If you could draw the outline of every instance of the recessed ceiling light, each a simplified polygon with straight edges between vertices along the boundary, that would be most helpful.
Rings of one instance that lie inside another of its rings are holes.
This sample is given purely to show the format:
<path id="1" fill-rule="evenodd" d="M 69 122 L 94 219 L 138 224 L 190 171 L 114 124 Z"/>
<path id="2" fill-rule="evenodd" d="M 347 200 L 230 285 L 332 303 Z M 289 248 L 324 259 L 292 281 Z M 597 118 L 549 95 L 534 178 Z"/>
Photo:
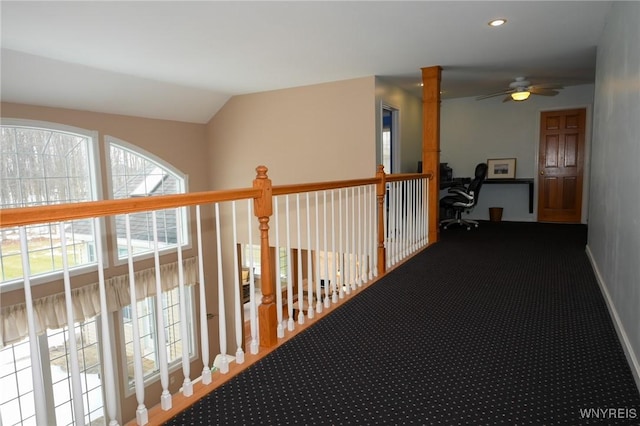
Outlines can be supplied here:
<path id="1" fill-rule="evenodd" d="M 488 25 L 494 27 L 498 27 L 506 23 L 507 22 L 506 19 L 502 18 L 497 18 L 499 19 L 495 19 L 489 22 Z"/>

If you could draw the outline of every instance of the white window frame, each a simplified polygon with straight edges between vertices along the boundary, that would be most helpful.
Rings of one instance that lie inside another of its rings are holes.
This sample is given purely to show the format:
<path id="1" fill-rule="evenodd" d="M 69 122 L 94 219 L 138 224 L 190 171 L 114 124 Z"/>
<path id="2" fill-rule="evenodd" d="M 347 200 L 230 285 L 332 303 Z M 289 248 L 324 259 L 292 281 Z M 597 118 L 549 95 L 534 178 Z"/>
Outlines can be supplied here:
<path id="1" fill-rule="evenodd" d="M 51 372 L 51 363 L 49 349 L 49 338 L 50 330 L 35 337 L 40 354 L 41 371 L 44 384 L 47 414 L 49 418 L 56 419 L 56 415 L 55 396 L 53 392 L 53 378 Z M 97 340 L 95 344 L 96 346 L 99 370 L 100 370 L 99 377 L 104 377 L 102 350 L 101 321 L 104 320 L 99 315 L 80 322 L 79 324 L 90 321 L 94 323 Z M 106 419 L 107 416 L 104 392 L 104 382 L 100 378 L 100 393 L 102 400 L 102 418 Z M 94 388 L 89 391 L 85 390 L 82 391 L 83 398 L 85 421 L 90 414 L 89 409 L 85 403 L 85 399 L 90 391 L 96 390 Z M 27 338 L 3 348 L 5 350 L 12 348 L 14 344 L 27 345 L 28 338 Z M 65 326 L 61 329 L 51 330 L 64 335 L 63 329 L 69 327 Z M 67 364 L 70 362 L 70 356 L 68 350 L 65 356 Z M 69 405 L 69 416 L 75 415 L 71 405 Z M 31 417 L 27 420 L 27 424 L 35 421 L 35 417 Z M 68 381 L 68 386 L 71 386 L 71 379 L 69 376 Z M 30 392 L 35 397 L 34 391 L 32 388 Z M 30 366 L 32 375 L 34 370 Z M 22 398 L 19 393 L 17 399 Z M 67 337 L 70 335 L 67 329 Z M 21 424 L 24 420 L 25 419 L 21 419 Z M 70 395 L 71 399 L 74 395 Z M 80 345 L 77 349 L 80 350 Z M 63 402 L 66 403 L 71 400 Z"/>
<path id="2" fill-rule="evenodd" d="M 100 159 L 98 154 L 99 132 L 56 123 L 37 120 L 6 118 L 0 118 L 0 125 L 10 127 L 21 127 L 76 134 L 88 139 L 87 149 L 89 157 L 89 172 L 92 177 L 90 184 L 90 189 L 92 193 L 92 200 L 99 200 L 103 198 L 101 187 L 101 174 Z M 51 271 L 45 273 L 34 275 L 30 278 L 31 285 L 39 285 L 63 278 L 63 271 Z M 97 262 L 89 264 L 77 266 L 68 269 L 71 277 L 92 272 L 97 270 Z M 3 291 L 13 291 L 24 287 L 24 278 L 20 278 L 0 283 Z M 99 244 L 105 253 L 106 246 L 104 221 L 100 221 L 100 228 L 97 233 L 98 235 L 95 241 L 96 249 Z M 106 268 L 108 265 L 108 259 L 105 255 L 104 263 Z"/>
<path id="3" fill-rule="evenodd" d="M 159 157 L 137 146 L 125 141 L 109 135 L 105 135 L 104 139 L 105 143 L 105 158 L 109 159 L 109 166 L 111 165 L 110 160 L 110 151 L 112 145 L 129 151 L 146 159 L 167 170 L 182 180 L 183 186 L 180 193 L 187 193 L 189 185 L 188 179 L 188 175 L 179 170 Z M 182 226 L 183 227 L 182 234 L 183 239 L 182 244 L 182 250 L 190 249 L 192 245 L 190 227 L 190 221 L 188 215 L 189 209 L 182 208 L 183 215 Z M 114 255 L 113 261 L 115 265 L 122 265 L 128 262 L 127 256 L 120 256 L 118 243 L 116 219 L 114 215 L 109 220 L 115 236 Z M 110 198 L 114 199 L 113 177 L 111 167 L 107 167 L 107 187 Z M 138 260 L 149 259 L 155 257 L 152 249 L 141 253 L 133 253 L 133 259 Z M 159 250 L 160 255 L 171 253 L 177 251 L 177 245 L 163 248 Z"/>
<path id="4" fill-rule="evenodd" d="M 198 357 L 199 349 L 194 322 L 195 312 L 195 295 L 194 286 L 185 286 L 185 294 L 187 294 L 187 324 L 189 336 L 188 337 L 190 346 L 189 363 L 195 361 Z M 121 309 L 118 316 L 120 335 L 120 349 L 121 364 L 123 365 L 121 378 L 123 385 L 125 397 L 129 397 L 135 394 L 135 382 L 130 382 L 128 374 L 128 362 L 126 352 L 126 346 L 123 315 L 123 309 Z M 149 385 L 160 380 L 160 371 L 155 371 L 143 377 L 143 381 L 145 388 Z M 182 355 L 174 360 L 168 362 L 168 370 L 170 374 L 182 368 Z M 156 305 L 156 295 L 147 297 Z M 157 323 L 154 309 L 153 322 L 154 328 L 157 327 Z M 157 339 L 154 343 L 157 357 L 158 344 L 157 346 Z M 172 290 L 178 290 L 178 286 L 176 288 Z M 157 337 L 157 329 L 155 333 Z"/>

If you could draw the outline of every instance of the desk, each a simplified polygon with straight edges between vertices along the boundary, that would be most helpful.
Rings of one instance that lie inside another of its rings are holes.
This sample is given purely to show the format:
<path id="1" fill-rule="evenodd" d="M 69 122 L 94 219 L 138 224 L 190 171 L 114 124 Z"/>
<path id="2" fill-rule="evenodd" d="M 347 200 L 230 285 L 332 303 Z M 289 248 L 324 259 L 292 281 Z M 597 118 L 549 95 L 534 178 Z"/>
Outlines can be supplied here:
<path id="1" fill-rule="evenodd" d="M 534 178 L 518 178 L 516 179 L 485 179 L 484 184 L 528 184 L 529 188 L 529 213 L 533 213 L 533 206 L 534 184 Z"/>

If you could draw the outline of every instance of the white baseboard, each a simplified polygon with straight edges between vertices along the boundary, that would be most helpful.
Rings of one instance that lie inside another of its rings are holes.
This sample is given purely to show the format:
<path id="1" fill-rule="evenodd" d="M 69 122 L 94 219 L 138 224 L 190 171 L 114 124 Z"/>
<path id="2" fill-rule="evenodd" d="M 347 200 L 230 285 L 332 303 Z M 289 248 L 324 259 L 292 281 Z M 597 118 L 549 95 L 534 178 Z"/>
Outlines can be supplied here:
<path id="1" fill-rule="evenodd" d="M 630 367 L 638 390 L 640 391 L 640 362 L 630 343 L 621 321 L 603 278 L 595 261 L 588 244 L 586 248 L 586 253 L 594 271 L 598 283 L 602 293 L 604 296 L 609 312 L 614 324 L 619 340 L 621 341 L 624 352 Z"/>

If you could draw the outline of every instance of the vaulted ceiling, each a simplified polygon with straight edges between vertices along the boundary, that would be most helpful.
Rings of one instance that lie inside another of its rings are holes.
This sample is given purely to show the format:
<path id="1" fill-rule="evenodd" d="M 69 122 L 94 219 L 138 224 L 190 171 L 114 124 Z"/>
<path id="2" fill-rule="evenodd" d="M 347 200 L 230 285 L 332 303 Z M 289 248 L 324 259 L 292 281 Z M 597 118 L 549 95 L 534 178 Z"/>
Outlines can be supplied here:
<path id="1" fill-rule="evenodd" d="M 578 1 L 557 2 L 543 1 L 409 1 L 295 1 L 283 2 L 261 1 L 105 1 L 1 1 L 1 76 L 0 97 L 4 101 L 202 123 L 207 122 L 231 96 L 375 75 L 420 95 L 420 68 L 441 65 L 443 98 L 475 96 L 502 90 L 517 76 L 525 76 L 533 83 L 584 84 L 594 82 L 596 47 L 612 2 Z M 498 17 L 508 20 L 501 28 L 489 27 L 487 22 Z"/>

